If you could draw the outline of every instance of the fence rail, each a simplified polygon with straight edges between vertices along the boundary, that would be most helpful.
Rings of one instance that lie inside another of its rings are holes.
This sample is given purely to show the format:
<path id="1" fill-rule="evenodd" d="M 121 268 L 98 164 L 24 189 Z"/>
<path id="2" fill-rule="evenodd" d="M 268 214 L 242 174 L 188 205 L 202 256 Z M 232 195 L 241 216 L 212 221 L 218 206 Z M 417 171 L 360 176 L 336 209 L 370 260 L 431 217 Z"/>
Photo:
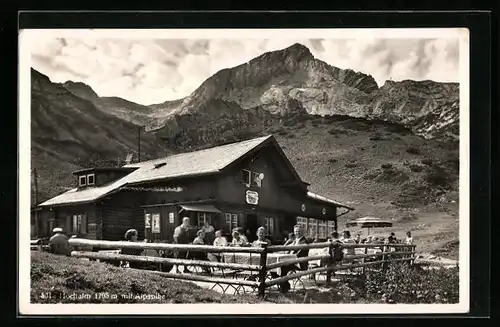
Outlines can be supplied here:
<path id="1" fill-rule="evenodd" d="M 333 244 L 329 242 L 317 243 L 289 246 L 268 246 L 264 244 L 260 247 L 220 247 L 205 245 L 154 243 L 92 240 L 73 238 L 68 241 L 73 250 L 71 256 L 79 258 L 86 258 L 107 261 L 123 261 L 144 263 L 165 264 L 172 266 L 197 267 L 204 269 L 211 269 L 208 275 L 185 274 L 177 272 L 153 271 L 147 272 L 174 279 L 212 283 L 216 285 L 224 284 L 250 288 L 257 291 L 260 296 L 264 296 L 267 289 L 275 285 L 282 285 L 291 280 L 300 280 L 301 277 L 309 275 L 313 277 L 326 272 L 326 285 L 330 284 L 332 274 L 336 271 L 351 271 L 355 268 L 361 268 L 378 267 L 385 268 L 389 263 L 398 262 L 407 262 L 411 264 L 415 261 L 416 246 L 401 244 L 341 244 L 342 249 L 364 249 L 363 254 L 345 254 L 342 261 L 337 262 L 333 261 Z M 236 256 L 247 258 L 249 262 L 229 262 L 194 259 L 159 256 L 96 252 L 95 249 L 123 249 L 162 250 L 171 252 L 217 254 L 221 257 Z M 281 252 L 286 252 L 313 249 L 324 249 L 328 251 L 324 254 L 314 254 L 301 257 L 293 257 Z M 377 253 L 367 253 L 369 249 L 377 249 L 382 251 Z M 258 264 L 253 263 L 252 255 L 256 255 Z M 220 271 L 221 277 L 211 272 Z M 244 278 L 233 278 L 239 273 Z M 310 262 L 320 262 L 315 266 Z M 89 246 L 95 251 L 88 251 Z M 302 269 L 307 262 L 307 269 Z"/>

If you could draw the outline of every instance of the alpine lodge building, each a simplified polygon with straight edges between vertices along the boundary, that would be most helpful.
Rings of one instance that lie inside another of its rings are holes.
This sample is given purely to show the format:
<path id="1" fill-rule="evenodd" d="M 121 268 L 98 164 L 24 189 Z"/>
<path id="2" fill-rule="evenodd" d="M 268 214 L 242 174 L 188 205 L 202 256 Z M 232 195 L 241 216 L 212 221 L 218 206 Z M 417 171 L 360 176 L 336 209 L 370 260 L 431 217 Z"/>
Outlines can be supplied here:
<path id="1" fill-rule="evenodd" d="M 337 217 L 354 208 L 308 191 L 309 184 L 302 180 L 273 136 L 267 136 L 192 152 L 172 155 L 164 158 L 129 164 L 121 167 L 95 168 L 74 171 L 77 187 L 39 204 L 35 209 L 37 213 L 32 236 L 42 238 L 49 237 L 53 228 L 60 227 L 68 234 L 83 238 L 103 240 L 123 240 L 125 232 L 132 227 L 139 231 L 139 239 L 146 239 L 150 242 L 172 242 L 174 228 L 180 224 L 183 216 L 191 217 L 193 237 L 206 220 L 216 229 L 222 229 L 227 236 L 234 227 L 242 227 L 250 238 L 255 237 L 256 228 L 265 226 L 269 238 L 274 244 L 283 241 L 296 223 L 304 225 L 309 237 L 325 240 L 330 232 L 337 230 Z"/>

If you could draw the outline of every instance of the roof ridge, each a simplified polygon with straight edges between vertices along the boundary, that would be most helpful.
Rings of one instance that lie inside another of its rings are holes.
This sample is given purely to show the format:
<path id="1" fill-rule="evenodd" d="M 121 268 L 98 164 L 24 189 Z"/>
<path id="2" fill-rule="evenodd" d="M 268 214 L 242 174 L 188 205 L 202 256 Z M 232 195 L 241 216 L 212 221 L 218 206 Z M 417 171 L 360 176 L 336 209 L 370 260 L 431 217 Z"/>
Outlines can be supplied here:
<path id="1" fill-rule="evenodd" d="M 218 146 L 214 146 L 209 148 L 198 150 L 187 152 L 178 153 L 163 157 L 140 162 L 136 163 L 132 163 L 124 166 L 122 167 L 129 168 L 136 167 L 139 165 L 153 163 L 171 158 L 176 157 L 183 155 L 190 154 L 200 153 L 215 149 L 216 148 L 222 148 L 232 146 L 239 144 L 240 145 L 246 143 L 254 142 L 257 140 L 262 139 L 262 142 L 263 141 L 273 136 L 274 135 L 270 134 L 269 135 L 246 140 L 229 143 Z"/>

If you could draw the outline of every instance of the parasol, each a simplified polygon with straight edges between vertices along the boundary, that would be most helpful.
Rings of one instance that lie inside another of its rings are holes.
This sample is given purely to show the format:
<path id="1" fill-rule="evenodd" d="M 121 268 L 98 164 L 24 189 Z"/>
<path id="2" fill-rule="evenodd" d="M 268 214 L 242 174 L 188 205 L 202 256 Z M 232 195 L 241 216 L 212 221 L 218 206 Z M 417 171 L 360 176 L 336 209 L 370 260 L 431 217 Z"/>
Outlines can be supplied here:
<path id="1" fill-rule="evenodd" d="M 368 228 L 368 235 L 370 232 L 370 228 L 377 228 L 392 227 L 393 225 L 391 221 L 380 219 L 382 218 L 370 217 L 363 217 L 350 222 L 347 222 L 346 225 L 347 227 L 351 227 Z"/>

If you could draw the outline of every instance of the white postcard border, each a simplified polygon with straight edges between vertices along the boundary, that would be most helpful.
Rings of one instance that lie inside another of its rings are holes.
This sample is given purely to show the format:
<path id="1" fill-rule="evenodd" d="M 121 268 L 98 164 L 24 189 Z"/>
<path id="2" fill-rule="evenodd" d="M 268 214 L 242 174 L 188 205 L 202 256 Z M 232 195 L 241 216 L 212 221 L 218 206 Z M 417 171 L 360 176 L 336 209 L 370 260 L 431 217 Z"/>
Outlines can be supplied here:
<path id="1" fill-rule="evenodd" d="M 156 315 L 210 315 L 214 314 L 235 315 L 293 315 L 316 314 L 369 314 L 464 313 L 469 311 L 469 249 L 470 245 L 469 226 L 469 63 L 469 30 L 465 28 L 429 28 L 371 29 L 358 29 L 185 29 L 87 30 L 24 30 L 19 32 L 19 98 L 18 123 L 19 128 L 18 187 L 18 240 L 18 274 L 19 278 L 18 307 L 20 315 L 122 315 L 137 314 Z M 459 69 L 460 81 L 460 206 L 459 223 L 460 300 L 458 304 L 261 304 L 34 304 L 30 303 L 30 182 L 31 158 L 30 154 L 31 140 L 31 100 L 30 70 L 31 64 L 30 41 L 42 33 L 50 33 L 61 37 L 132 38 L 199 38 L 247 38 L 262 39 L 281 38 L 285 39 L 338 38 L 345 39 L 370 38 L 458 38 L 460 43 L 460 65 Z"/>

